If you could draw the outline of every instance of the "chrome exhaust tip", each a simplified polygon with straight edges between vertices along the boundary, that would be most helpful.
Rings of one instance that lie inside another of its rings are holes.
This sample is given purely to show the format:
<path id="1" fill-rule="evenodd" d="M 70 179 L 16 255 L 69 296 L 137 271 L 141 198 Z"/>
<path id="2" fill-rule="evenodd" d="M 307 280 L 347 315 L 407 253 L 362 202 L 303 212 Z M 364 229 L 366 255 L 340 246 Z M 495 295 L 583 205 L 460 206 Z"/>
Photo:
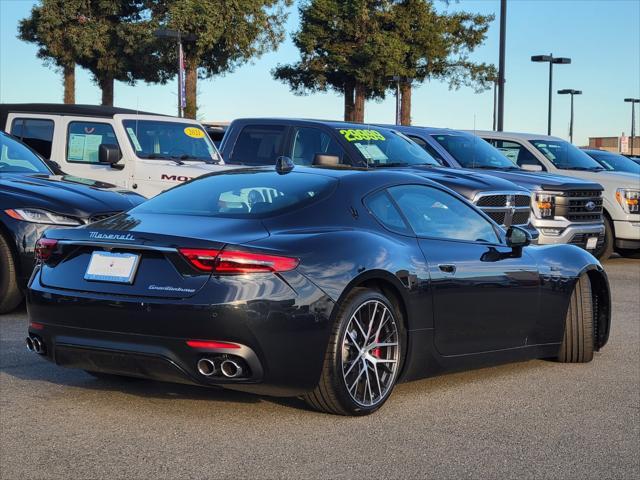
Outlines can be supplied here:
<path id="1" fill-rule="evenodd" d="M 233 360 L 226 360 L 221 363 L 220 368 L 223 375 L 228 378 L 236 378 L 242 374 L 243 370 L 240 364 Z"/>
<path id="2" fill-rule="evenodd" d="M 37 337 L 33 337 L 32 340 L 33 348 L 36 353 L 41 354 L 44 352 L 44 347 L 42 343 Z"/>
<path id="3" fill-rule="evenodd" d="M 214 375 L 216 371 L 216 367 L 213 361 L 207 358 L 202 358 L 197 362 L 197 366 L 198 372 L 204 376 L 208 377 Z"/>
<path id="4" fill-rule="evenodd" d="M 34 346 L 31 337 L 27 337 L 25 341 L 26 342 L 26 346 L 28 351 L 34 352 Z"/>

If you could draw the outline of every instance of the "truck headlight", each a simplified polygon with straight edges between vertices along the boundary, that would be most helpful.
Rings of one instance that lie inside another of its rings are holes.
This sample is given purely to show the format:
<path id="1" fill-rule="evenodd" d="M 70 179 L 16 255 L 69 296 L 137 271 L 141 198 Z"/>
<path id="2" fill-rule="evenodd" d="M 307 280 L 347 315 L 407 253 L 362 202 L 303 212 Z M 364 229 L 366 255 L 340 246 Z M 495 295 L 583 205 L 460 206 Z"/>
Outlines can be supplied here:
<path id="1" fill-rule="evenodd" d="M 25 208 L 23 209 L 11 209 L 5 210 L 5 213 L 14 219 L 27 222 L 41 224 L 46 224 L 68 226 L 76 226 L 84 224 L 81 221 L 73 217 L 58 214 L 41 209 Z"/>
<path id="2" fill-rule="evenodd" d="M 629 214 L 635 214 L 640 213 L 639 203 L 640 197 L 640 190 L 622 189 L 617 189 L 616 194 L 616 199 L 621 206 L 624 211 Z"/>
<path id="3" fill-rule="evenodd" d="M 537 218 L 546 219 L 553 218 L 555 214 L 555 199 L 556 195 L 562 195 L 558 192 L 534 192 L 533 197 L 533 202 L 532 202 L 534 214 Z"/>

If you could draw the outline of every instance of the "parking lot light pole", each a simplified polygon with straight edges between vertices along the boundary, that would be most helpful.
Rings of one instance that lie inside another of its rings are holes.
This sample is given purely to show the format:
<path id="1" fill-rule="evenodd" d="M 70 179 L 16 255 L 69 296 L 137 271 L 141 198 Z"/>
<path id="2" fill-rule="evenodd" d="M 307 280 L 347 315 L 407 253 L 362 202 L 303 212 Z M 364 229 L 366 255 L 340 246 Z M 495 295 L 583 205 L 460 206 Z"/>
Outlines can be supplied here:
<path id="1" fill-rule="evenodd" d="M 570 109 L 571 107 L 570 119 L 570 123 L 569 132 L 570 142 L 573 143 L 573 135 L 574 113 L 574 95 L 581 95 L 583 91 L 571 89 L 561 89 L 556 93 L 561 94 L 568 94 L 571 96 Z"/>
<path id="2" fill-rule="evenodd" d="M 640 102 L 640 98 L 625 98 L 624 101 L 632 103 L 632 110 L 631 129 L 630 150 L 630 154 L 633 155 L 634 153 L 634 147 L 635 125 L 635 104 Z"/>
<path id="3" fill-rule="evenodd" d="M 196 40 L 196 36 L 192 34 L 183 35 L 180 31 L 168 29 L 159 29 L 154 32 L 154 36 L 157 38 L 169 38 L 177 40 L 178 50 L 178 113 L 181 118 L 184 116 L 184 109 L 186 106 L 184 61 L 183 41 L 187 41 L 192 42 Z"/>
<path id="4" fill-rule="evenodd" d="M 552 53 L 548 55 L 540 55 L 532 56 L 531 59 L 532 62 L 549 62 L 549 83 L 548 106 L 548 124 L 547 135 L 551 135 L 552 102 L 553 78 L 553 64 L 570 64 L 572 59 L 565 57 L 553 57 Z"/>

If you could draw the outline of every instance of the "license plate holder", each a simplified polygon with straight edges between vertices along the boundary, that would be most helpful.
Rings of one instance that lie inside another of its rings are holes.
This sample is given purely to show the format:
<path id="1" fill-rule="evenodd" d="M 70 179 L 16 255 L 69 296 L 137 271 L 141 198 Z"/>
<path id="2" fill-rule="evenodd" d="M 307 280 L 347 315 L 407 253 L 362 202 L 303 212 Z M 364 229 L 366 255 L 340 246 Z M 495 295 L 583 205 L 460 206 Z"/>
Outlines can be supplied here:
<path id="1" fill-rule="evenodd" d="M 592 237 L 587 239 L 586 248 L 588 250 L 594 250 L 597 246 L 598 237 Z"/>
<path id="2" fill-rule="evenodd" d="M 135 277 L 140 259 L 140 255 L 129 253 L 117 253 L 101 251 L 94 251 L 91 256 L 84 278 L 89 281 L 132 284 Z"/>

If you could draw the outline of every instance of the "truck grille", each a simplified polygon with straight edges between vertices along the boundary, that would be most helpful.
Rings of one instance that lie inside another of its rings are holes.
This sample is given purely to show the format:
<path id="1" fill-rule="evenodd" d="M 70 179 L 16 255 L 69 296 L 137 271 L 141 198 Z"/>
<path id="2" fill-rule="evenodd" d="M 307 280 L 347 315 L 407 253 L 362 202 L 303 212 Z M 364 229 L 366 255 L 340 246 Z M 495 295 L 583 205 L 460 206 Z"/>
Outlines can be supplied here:
<path id="1" fill-rule="evenodd" d="M 602 192 L 597 190 L 584 190 L 582 191 L 568 191 L 565 195 L 556 197 L 556 206 L 555 215 L 563 217 L 572 222 L 597 222 L 602 220 L 603 205 Z"/>
<path id="2" fill-rule="evenodd" d="M 529 223 L 530 209 L 530 195 L 526 192 L 489 192 L 480 194 L 476 197 L 474 203 L 482 210 L 493 220 L 500 225 L 526 225 Z"/>

